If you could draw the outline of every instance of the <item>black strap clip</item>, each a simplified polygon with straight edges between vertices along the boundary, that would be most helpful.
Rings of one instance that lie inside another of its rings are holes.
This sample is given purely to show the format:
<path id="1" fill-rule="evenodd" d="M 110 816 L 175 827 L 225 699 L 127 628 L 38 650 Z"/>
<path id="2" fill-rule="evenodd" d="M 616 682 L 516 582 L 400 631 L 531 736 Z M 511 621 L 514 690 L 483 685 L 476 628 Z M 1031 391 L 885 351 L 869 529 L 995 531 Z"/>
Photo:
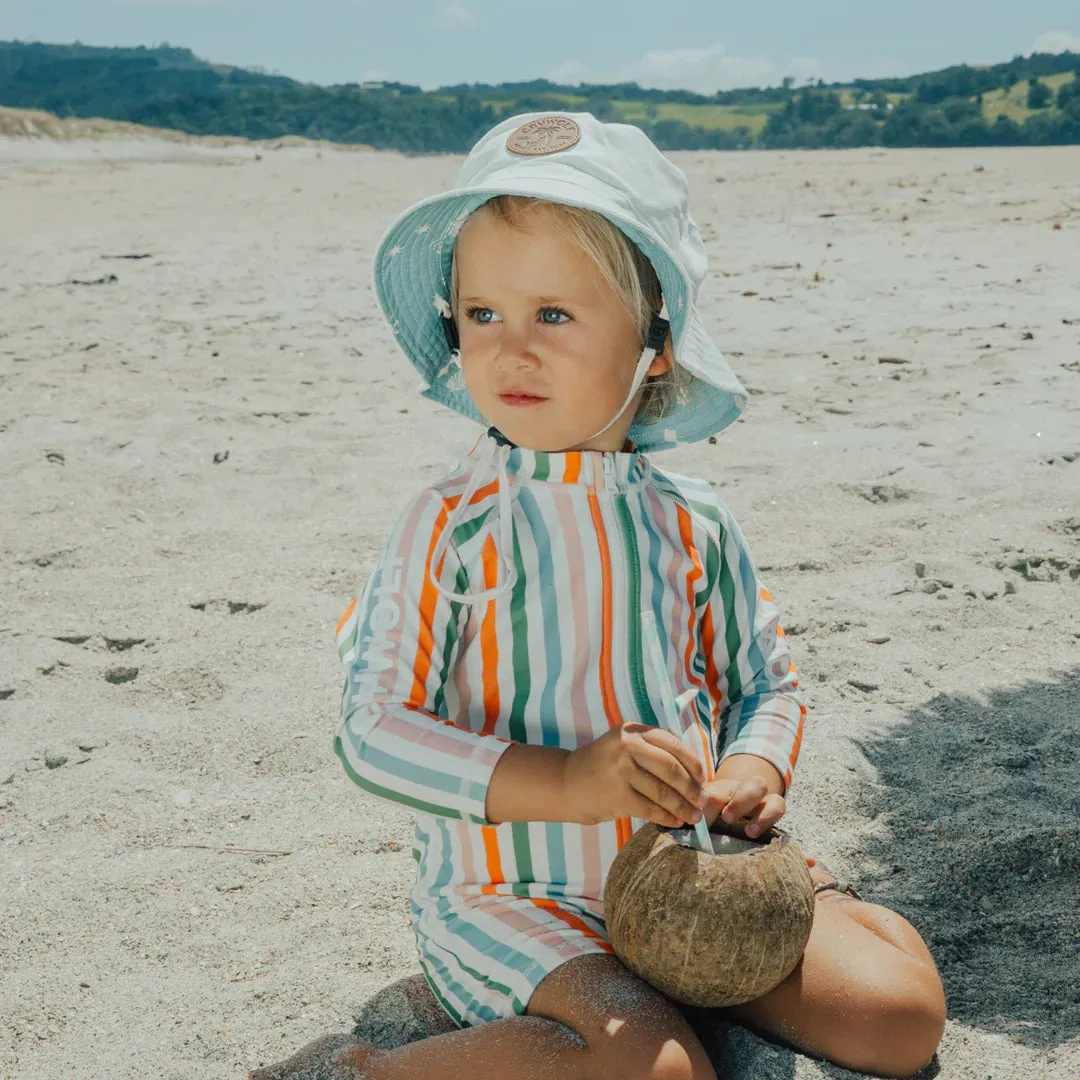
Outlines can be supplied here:
<path id="1" fill-rule="evenodd" d="M 460 348 L 460 343 L 459 336 L 455 320 L 452 316 L 442 315 L 440 318 L 447 343 L 451 353 L 459 352 Z"/>
<path id="2" fill-rule="evenodd" d="M 659 354 L 664 348 L 670 327 L 670 322 L 654 312 L 646 340 L 646 347 Z"/>

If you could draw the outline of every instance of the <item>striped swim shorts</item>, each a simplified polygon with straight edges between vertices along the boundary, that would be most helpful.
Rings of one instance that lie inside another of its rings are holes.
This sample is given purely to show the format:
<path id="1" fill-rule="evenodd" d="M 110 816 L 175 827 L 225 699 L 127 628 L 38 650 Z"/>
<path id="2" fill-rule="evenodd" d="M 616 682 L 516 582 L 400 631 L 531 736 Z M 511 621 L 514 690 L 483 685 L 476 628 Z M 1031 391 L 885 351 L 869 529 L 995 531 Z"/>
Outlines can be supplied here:
<path id="1" fill-rule="evenodd" d="M 591 954 L 614 954 L 606 935 L 601 902 L 580 898 L 523 897 L 491 894 L 428 898 L 423 907 L 412 901 L 413 924 L 422 970 L 436 998 L 459 1027 L 468 1027 L 516 1015 L 525 1015 L 530 996 L 547 975 L 568 960 Z"/>

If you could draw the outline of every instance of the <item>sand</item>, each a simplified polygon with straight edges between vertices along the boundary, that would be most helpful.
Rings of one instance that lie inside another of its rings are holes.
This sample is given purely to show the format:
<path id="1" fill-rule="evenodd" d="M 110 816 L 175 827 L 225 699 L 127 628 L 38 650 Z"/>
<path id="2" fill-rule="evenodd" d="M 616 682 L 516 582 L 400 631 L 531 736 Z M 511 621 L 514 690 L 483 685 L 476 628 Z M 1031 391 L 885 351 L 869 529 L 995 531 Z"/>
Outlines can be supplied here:
<path id="1" fill-rule="evenodd" d="M 335 623 L 369 572 L 400 506 L 421 484 L 444 473 L 477 437 L 474 425 L 424 401 L 372 300 L 368 258 L 393 212 L 451 182 L 459 160 L 302 146 L 12 138 L 0 142 L 0 1078 L 237 1078 L 355 1020 L 390 1044 L 425 1032 L 424 995 L 386 987 L 419 971 L 408 923 L 411 815 L 352 786 L 330 750 L 343 676 L 332 641 Z M 949 1024 L 932 1074 L 948 1080 L 1029 1080 L 1080 1075 L 1080 621 L 1080 148 L 680 154 L 712 260 L 703 316 L 753 394 L 746 418 L 716 441 L 664 454 L 665 465 L 711 478 L 738 517 L 783 614 L 811 710 L 784 826 L 837 873 L 914 921 L 938 960 L 949 998 Z M 747 1080 L 851 1076 L 733 1028 L 713 1041 L 721 1076 Z"/>

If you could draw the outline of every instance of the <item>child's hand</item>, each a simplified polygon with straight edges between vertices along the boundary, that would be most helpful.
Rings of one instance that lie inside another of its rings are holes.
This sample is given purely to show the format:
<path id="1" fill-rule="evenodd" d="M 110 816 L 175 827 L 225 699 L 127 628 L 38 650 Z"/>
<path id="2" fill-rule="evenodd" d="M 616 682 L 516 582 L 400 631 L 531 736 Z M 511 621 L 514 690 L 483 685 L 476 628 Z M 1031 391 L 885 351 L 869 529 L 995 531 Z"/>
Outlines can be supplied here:
<path id="1" fill-rule="evenodd" d="M 669 731 L 640 723 L 624 723 L 567 755 L 564 773 L 564 804 L 568 820 L 583 824 L 593 824 L 622 817 L 636 817 L 673 828 L 699 820 L 705 799 L 702 788 L 705 778 L 704 769 L 697 755 Z"/>
<path id="2" fill-rule="evenodd" d="M 705 784 L 704 790 L 709 799 L 704 811 L 705 821 L 711 826 L 718 817 L 726 823 L 743 825 L 746 836 L 753 837 L 763 834 L 786 813 L 786 802 L 783 796 L 769 791 L 765 780 L 757 776 L 739 777 L 717 777 Z"/>

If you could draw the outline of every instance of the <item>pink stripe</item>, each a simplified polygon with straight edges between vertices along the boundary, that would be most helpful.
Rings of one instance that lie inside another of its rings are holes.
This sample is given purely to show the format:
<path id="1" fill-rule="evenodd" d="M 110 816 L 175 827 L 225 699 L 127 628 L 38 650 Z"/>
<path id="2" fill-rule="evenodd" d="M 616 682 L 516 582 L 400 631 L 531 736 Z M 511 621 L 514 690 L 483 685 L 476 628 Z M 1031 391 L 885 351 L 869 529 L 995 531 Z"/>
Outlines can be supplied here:
<path id="1" fill-rule="evenodd" d="M 392 642 L 392 648 L 383 655 L 390 663 L 380 676 L 377 685 L 384 694 L 392 694 L 396 678 L 406 678 L 411 685 L 419 641 L 414 642 L 413 654 L 408 664 L 402 662 L 402 630 L 409 621 L 407 615 L 403 613 L 396 626 L 386 632 L 386 639 Z M 417 544 L 416 538 L 419 524 L 432 505 L 425 500 L 418 500 L 396 541 L 396 551 L 409 553 L 413 552 Z"/>
<path id="2" fill-rule="evenodd" d="M 573 635 L 570 641 L 564 633 L 562 642 L 564 660 L 568 649 L 573 652 L 573 671 L 570 695 L 578 746 L 586 745 L 608 729 L 602 710 L 594 710 L 603 729 L 599 733 L 591 722 L 589 704 L 584 688 L 586 679 L 599 668 L 593 659 L 588 608 L 586 600 L 587 590 L 583 588 L 570 588 Z M 585 896 L 600 898 L 605 870 L 599 838 L 595 827 L 585 827 L 581 829 L 583 878 L 581 887 Z M 570 499 L 555 498 L 569 566 L 584 569 L 586 565 L 579 527 Z"/>
<path id="3" fill-rule="evenodd" d="M 535 906 L 527 899 L 502 900 L 491 896 L 461 898 L 463 905 L 475 913 L 494 920 L 515 932 L 529 938 L 532 943 L 551 950 L 561 957 L 569 958 L 581 954 L 583 942 L 587 940 L 582 932 L 571 927 L 558 919 L 555 915 Z M 564 904 L 565 910 L 587 921 L 591 914 L 575 910 L 576 905 Z M 592 928 L 606 940 L 603 926 L 598 925 Z M 515 943 L 516 947 L 521 948 L 520 943 Z"/>
<path id="4" fill-rule="evenodd" d="M 455 831 L 457 835 L 460 847 L 462 881 L 475 881 L 476 864 L 470 830 L 475 827 L 460 819 L 455 825 Z"/>
<path id="5" fill-rule="evenodd" d="M 571 627 L 560 626 L 560 632 L 564 663 L 568 652 L 572 653 L 573 663 L 570 687 L 570 693 L 577 746 L 585 745 L 607 730 L 606 720 L 600 716 L 601 731 L 590 720 L 590 710 L 585 688 L 587 678 L 598 669 L 591 646 L 590 622 L 586 588 L 572 587 L 577 584 L 571 578 L 569 590 Z M 580 534 L 580 523 L 575 515 L 571 500 L 556 496 L 554 501 L 561 525 L 561 537 L 565 541 L 567 565 L 585 573 L 586 562 Z M 568 641 L 567 630 L 571 630 L 572 635 Z"/>
<path id="6" fill-rule="evenodd" d="M 434 752 L 491 765 L 497 761 L 500 753 L 495 747 L 495 743 L 506 743 L 511 741 L 497 736 L 481 736 L 491 741 L 492 750 L 482 745 L 478 753 L 474 736 L 480 736 L 480 732 L 467 732 L 448 721 L 435 719 L 447 728 L 463 732 L 468 738 L 458 738 L 421 724 L 413 724 L 404 716 L 387 712 L 381 725 L 381 729 L 415 746 L 430 749 Z M 404 709 L 432 719 L 430 714 L 404 703 Z M 398 730 L 399 723 L 405 731 Z"/>

